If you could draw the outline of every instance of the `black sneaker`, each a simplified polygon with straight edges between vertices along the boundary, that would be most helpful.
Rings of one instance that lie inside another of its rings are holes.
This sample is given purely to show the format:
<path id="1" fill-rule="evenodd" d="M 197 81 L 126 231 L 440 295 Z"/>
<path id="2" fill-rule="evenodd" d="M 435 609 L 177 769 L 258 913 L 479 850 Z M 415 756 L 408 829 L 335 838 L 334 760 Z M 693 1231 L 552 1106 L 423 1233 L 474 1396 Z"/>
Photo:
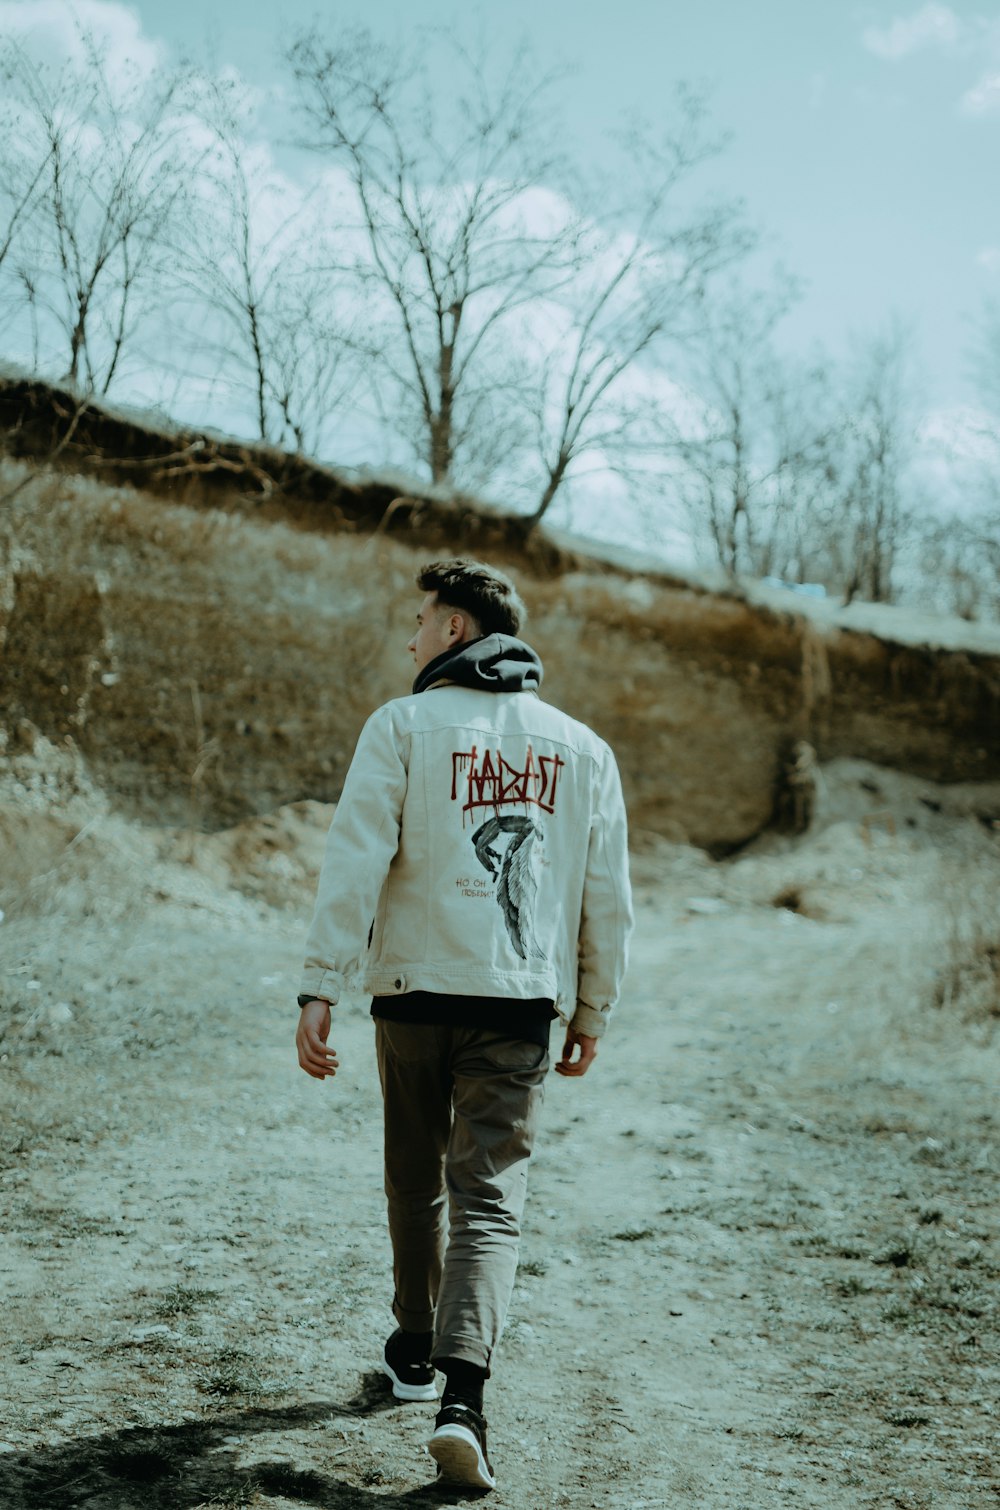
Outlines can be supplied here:
<path id="1" fill-rule="evenodd" d="M 403 1401 L 435 1401 L 439 1394 L 434 1367 L 429 1360 L 410 1361 L 406 1356 L 405 1334 L 398 1328 L 386 1341 L 382 1369 L 391 1382 L 394 1397 Z"/>
<path id="2" fill-rule="evenodd" d="M 436 1417 L 434 1433 L 428 1445 L 428 1451 L 438 1464 L 440 1478 L 445 1481 L 487 1490 L 496 1488 L 496 1478 L 487 1456 L 486 1441 L 487 1421 L 468 1405 L 454 1404 L 443 1407 Z"/>

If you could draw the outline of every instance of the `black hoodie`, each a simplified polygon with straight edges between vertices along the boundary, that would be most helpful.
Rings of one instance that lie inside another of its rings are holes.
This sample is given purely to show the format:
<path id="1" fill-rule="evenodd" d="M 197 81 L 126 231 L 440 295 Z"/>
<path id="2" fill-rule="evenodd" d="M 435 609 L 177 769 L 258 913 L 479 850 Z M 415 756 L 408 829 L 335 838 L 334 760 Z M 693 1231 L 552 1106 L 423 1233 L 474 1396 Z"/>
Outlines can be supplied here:
<path id="1" fill-rule="evenodd" d="M 543 668 L 537 653 L 526 643 L 504 633 L 493 633 L 446 651 L 429 662 L 418 674 L 413 684 L 412 693 L 420 693 L 439 683 L 455 684 L 493 692 L 536 691 L 542 682 Z"/>

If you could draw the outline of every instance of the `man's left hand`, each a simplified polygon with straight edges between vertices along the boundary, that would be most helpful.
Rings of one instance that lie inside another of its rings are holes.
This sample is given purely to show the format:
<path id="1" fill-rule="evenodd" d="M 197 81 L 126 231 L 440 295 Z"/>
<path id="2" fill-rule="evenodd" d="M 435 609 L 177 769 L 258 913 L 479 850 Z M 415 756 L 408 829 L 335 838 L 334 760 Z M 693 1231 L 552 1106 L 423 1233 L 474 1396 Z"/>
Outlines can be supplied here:
<path id="1" fill-rule="evenodd" d="M 556 1073 L 571 1077 L 577 1077 L 585 1074 L 597 1055 L 598 1039 L 575 1031 L 572 1027 L 568 1027 L 561 1058 L 554 1066 Z M 577 1057 L 573 1058 L 575 1050 L 579 1051 Z"/>

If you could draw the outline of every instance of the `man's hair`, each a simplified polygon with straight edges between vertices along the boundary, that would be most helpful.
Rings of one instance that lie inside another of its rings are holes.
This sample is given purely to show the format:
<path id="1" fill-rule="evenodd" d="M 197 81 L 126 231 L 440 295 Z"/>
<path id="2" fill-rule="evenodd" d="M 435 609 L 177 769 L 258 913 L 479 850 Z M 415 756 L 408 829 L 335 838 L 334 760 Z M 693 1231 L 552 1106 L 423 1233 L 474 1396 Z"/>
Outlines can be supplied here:
<path id="1" fill-rule="evenodd" d="M 525 607 L 512 581 L 502 573 L 484 563 L 459 558 L 430 563 L 422 568 L 417 577 L 417 585 L 423 592 L 436 592 L 439 604 L 455 610 L 466 612 L 476 620 L 483 636 L 498 632 L 516 636 L 527 615 Z"/>

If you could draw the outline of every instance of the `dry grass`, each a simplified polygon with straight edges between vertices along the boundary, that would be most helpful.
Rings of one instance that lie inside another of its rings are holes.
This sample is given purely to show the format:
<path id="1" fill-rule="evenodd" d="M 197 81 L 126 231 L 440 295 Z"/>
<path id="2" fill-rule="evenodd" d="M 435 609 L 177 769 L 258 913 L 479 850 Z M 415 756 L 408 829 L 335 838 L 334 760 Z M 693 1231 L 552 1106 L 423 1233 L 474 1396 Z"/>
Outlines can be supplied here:
<path id="1" fill-rule="evenodd" d="M 984 1040 L 990 1038 L 1000 1022 L 1000 894 L 997 889 L 995 864 L 983 863 L 970 882 L 967 867 L 963 874 L 954 861 L 947 858 L 942 861 L 940 890 L 943 923 L 941 957 L 934 984 L 933 1004 L 945 1013 L 955 1016 L 976 1030 Z"/>
<path id="2" fill-rule="evenodd" d="M 326 614 L 342 603 L 342 541 L 304 534 L 278 522 L 262 526 L 236 512 L 169 503 L 128 488 L 114 487 L 86 478 L 39 472 L 15 499 L 0 521 L 0 540 L 7 569 L 98 577 L 102 584 L 135 587 L 138 568 L 145 591 L 195 597 L 205 593 L 254 598 L 273 607 L 285 603 Z M 0 493 L 30 473 L 26 465 L 0 458 Z"/>

